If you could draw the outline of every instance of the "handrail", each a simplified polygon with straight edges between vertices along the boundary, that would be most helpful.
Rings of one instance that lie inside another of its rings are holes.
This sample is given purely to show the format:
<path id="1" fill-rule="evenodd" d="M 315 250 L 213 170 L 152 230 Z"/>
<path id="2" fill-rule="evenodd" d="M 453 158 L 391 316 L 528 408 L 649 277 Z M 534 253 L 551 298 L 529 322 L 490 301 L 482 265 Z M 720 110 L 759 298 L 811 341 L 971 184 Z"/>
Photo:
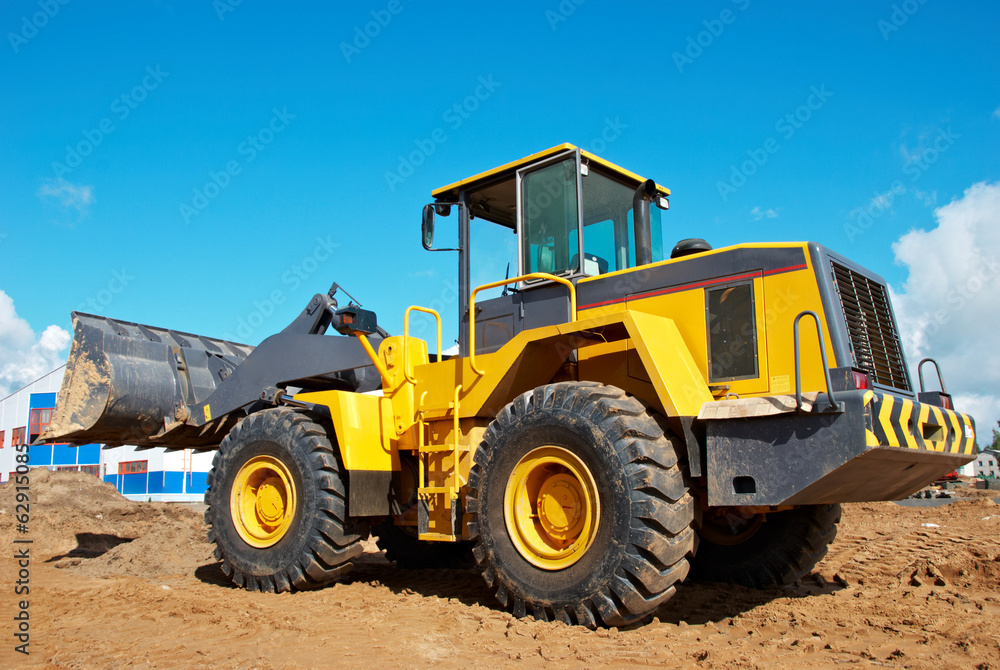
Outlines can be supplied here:
<path id="1" fill-rule="evenodd" d="M 828 398 L 831 411 L 836 411 L 840 409 L 834 398 L 829 367 L 827 361 L 825 346 L 825 341 L 822 331 L 821 322 L 817 314 L 810 310 L 805 310 L 796 316 L 793 325 L 796 396 L 796 409 L 800 411 L 803 407 L 802 398 L 800 367 L 799 323 L 803 316 L 813 316 L 819 341 L 822 364 L 825 377 Z"/>
<path id="2" fill-rule="evenodd" d="M 404 329 L 403 352 L 403 366 L 404 378 L 412 384 L 416 384 L 416 379 L 411 376 L 408 359 L 408 352 L 409 328 L 408 330 L 409 316 L 411 311 L 417 311 L 435 316 L 437 328 L 436 333 L 437 357 L 439 362 L 442 354 L 442 327 L 440 314 L 435 310 L 418 306 L 409 306 L 404 313 Z"/>
<path id="3" fill-rule="evenodd" d="M 454 391 L 453 426 L 454 437 L 453 456 L 453 465 L 452 469 L 453 485 L 452 489 L 455 494 L 459 489 L 459 462 L 460 458 L 459 451 L 460 428 L 459 405 L 459 399 L 460 395 L 463 390 L 463 385 L 457 385 Z"/>
<path id="4" fill-rule="evenodd" d="M 382 382 L 383 388 L 387 389 L 391 387 L 391 376 L 368 340 L 365 334 L 360 332 L 356 332 L 352 334 L 359 340 L 368 356 L 379 373 Z"/>
<path id="5" fill-rule="evenodd" d="M 469 358 L 472 371 L 479 376 L 483 376 L 486 372 L 477 368 L 475 362 L 475 297 L 479 291 L 506 285 L 529 279 L 542 279 L 554 281 L 568 287 L 570 294 L 570 316 L 571 322 L 575 322 L 577 317 L 575 285 L 570 280 L 547 273 L 531 273 L 482 285 L 473 290 L 470 297 L 469 312 L 470 333 L 469 338 L 470 353 Z"/>
<path id="6" fill-rule="evenodd" d="M 918 363 L 918 375 L 920 386 L 920 391 L 921 393 L 925 392 L 924 381 L 922 371 L 922 366 L 928 362 L 932 363 L 936 369 L 942 394 L 947 394 L 940 368 L 940 367 L 936 360 L 929 358 L 925 358 Z"/>

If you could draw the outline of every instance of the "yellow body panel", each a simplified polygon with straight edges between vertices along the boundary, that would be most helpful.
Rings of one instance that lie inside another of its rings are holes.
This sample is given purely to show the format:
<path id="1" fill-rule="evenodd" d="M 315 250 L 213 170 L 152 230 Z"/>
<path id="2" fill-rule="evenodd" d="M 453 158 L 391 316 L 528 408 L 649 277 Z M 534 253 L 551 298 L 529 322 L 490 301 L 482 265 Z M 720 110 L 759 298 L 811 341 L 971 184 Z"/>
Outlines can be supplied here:
<path id="1" fill-rule="evenodd" d="M 320 391 L 296 394 L 295 400 L 325 406 L 329 408 L 341 455 L 347 470 L 388 471 L 399 469 L 398 452 L 394 443 L 395 430 L 392 421 L 392 403 L 388 398 L 345 391 Z"/>
<path id="2" fill-rule="evenodd" d="M 703 404 L 713 400 L 704 376 L 685 344 L 675 323 L 664 317 L 633 310 L 626 310 L 626 323 L 632 343 L 639 353 L 648 375 L 661 400 L 667 417 L 696 416 Z"/>

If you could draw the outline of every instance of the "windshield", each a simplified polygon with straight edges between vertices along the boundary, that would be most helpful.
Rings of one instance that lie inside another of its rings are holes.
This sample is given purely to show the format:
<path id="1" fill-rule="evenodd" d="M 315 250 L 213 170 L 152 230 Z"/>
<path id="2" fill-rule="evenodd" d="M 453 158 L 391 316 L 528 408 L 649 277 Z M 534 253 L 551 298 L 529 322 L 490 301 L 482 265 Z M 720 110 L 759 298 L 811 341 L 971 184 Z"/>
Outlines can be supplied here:
<path id="1" fill-rule="evenodd" d="M 522 181 L 522 249 L 525 273 L 540 272 L 559 274 L 577 270 L 579 264 L 578 203 L 577 199 L 575 158 L 570 158 L 525 174 Z"/>

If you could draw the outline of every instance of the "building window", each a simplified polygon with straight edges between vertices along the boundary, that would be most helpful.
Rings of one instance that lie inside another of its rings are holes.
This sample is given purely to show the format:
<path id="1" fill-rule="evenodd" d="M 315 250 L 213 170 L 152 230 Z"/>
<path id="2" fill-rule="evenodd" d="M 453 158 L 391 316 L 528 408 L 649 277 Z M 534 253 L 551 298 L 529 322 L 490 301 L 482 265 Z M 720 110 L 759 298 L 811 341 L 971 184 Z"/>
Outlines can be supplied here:
<path id="1" fill-rule="evenodd" d="M 13 429 L 11 439 L 11 446 L 17 446 L 25 443 L 25 435 L 26 427 L 19 427 Z"/>
<path id="2" fill-rule="evenodd" d="M 147 467 L 148 461 L 143 460 L 141 461 L 119 462 L 118 475 L 147 473 Z"/>
<path id="3" fill-rule="evenodd" d="M 0 431 L 0 449 L 2 449 L 5 445 L 5 431 L 1 430 Z"/>
<path id="4" fill-rule="evenodd" d="M 99 465 L 85 465 L 79 467 L 80 472 L 93 475 L 94 476 L 98 476 L 99 470 Z"/>
<path id="5" fill-rule="evenodd" d="M 50 424 L 53 408 L 37 408 L 30 410 L 29 423 L 29 443 L 34 442 L 45 428 Z"/>

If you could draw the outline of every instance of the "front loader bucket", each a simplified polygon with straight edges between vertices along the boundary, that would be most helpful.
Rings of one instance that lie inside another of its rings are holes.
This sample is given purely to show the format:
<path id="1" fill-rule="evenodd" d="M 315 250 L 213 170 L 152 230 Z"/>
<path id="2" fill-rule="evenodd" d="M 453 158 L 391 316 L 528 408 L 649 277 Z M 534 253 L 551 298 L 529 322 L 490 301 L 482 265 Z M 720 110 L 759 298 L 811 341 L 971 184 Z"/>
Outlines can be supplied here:
<path id="1" fill-rule="evenodd" d="M 73 312 L 74 336 L 61 388 L 50 425 L 40 436 L 39 442 L 102 443 L 111 445 L 143 444 L 170 425 L 187 419 L 187 406 L 203 401 L 252 351 L 254 347 L 201 336 Z"/>

